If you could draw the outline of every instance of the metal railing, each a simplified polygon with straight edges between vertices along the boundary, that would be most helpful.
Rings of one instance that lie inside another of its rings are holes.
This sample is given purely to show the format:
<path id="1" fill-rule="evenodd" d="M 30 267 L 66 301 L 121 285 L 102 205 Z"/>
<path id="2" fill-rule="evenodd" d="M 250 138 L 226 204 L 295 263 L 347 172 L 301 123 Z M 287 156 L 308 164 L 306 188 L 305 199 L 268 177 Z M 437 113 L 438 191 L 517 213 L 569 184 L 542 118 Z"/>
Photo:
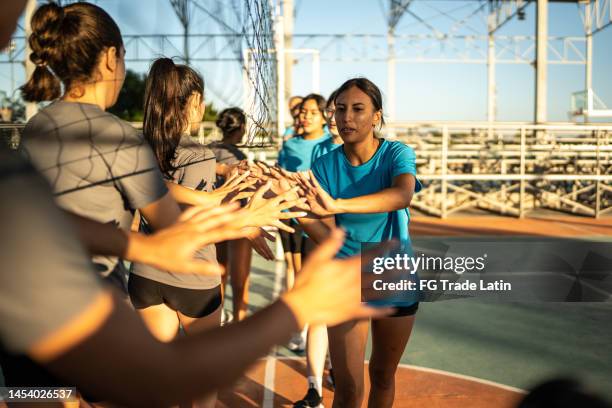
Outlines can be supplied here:
<path id="1" fill-rule="evenodd" d="M 534 210 L 544 208 L 597 217 L 612 211 L 612 125 L 553 124 L 539 125 L 524 123 L 441 122 L 437 123 L 407 123 L 390 125 L 383 133 L 413 147 L 417 154 L 418 177 L 426 184 L 424 190 L 415 196 L 412 206 L 429 214 L 444 218 L 453 213 L 471 208 L 485 209 L 497 213 L 521 217 Z"/>
<path id="2" fill-rule="evenodd" d="M 532 211 L 542 208 L 595 217 L 599 217 L 612 211 L 612 125 L 562 123 L 542 125 L 525 123 L 445 122 L 407 122 L 390 124 L 381 132 L 383 137 L 399 140 L 415 149 L 417 156 L 417 173 L 425 188 L 413 198 L 412 206 L 427 214 L 444 218 L 452 214 L 469 209 L 482 209 L 505 215 L 524 217 Z M 275 162 L 277 155 L 277 146 L 273 144 L 245 147 L 248 156 L 262 161 Z M 0 135 L 4 143 L 16 149 L 23 124 L 0 124 Z M 221 134 L 212 122 L 203 122 L 198 141 L 204 143 L 219 139 Z"/>

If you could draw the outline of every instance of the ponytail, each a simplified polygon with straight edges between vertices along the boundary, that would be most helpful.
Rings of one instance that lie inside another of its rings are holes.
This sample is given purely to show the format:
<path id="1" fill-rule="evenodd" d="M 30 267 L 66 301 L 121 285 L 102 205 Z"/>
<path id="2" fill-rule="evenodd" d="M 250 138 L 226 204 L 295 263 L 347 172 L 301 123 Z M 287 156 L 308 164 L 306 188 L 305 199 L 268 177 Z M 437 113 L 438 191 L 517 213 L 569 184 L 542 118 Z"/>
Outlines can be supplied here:
<path id="1" fill-rule="evenodd" d="M 195 93 L 204 94 L 204 82 L 200 75 L 192 69 L 184 65 L 176 65 L 170 58 L 161 58 L 154 61 L 148 75 L 145 87 L 143 129 L 143 133 L 155 153 L 161 171 L 167 178 L 171 178 L 174 171 L 173 162 L 180 139 L 188 125 L 187 107 L 190 97 Z"/>

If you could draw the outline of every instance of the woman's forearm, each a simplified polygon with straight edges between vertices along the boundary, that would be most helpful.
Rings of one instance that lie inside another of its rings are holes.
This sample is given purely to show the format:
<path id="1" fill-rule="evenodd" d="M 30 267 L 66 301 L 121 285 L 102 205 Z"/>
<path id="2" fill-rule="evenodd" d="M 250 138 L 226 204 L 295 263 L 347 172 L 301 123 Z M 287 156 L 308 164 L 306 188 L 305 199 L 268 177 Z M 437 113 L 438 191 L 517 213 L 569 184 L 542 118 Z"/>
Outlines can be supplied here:
<path id="1" fill-rule="evenodd" d="M 324 240 L 328 237 L 331 230 L 331 225 L 328 223 L 335 223 L 331 217 L 330 221 L 314 218 L 303 217 L 301 218 L 297 218 L 298 221 L 302 226 L 305 231 L 308 235 L 314 242 L 318 244 Z"/>
<path id="2" fill-rule="evenodd" d="M 264 356 L 273 345 L 285 343 L 293 332 L 300 329 L 292 312 L 284 302 L 278 301 L 239 323 L 184 337 L 170 344 L 159 342 L 151 336 L 139 318 L 117 299 L 113 313 L 100 329 L 86 340 L 47 365 L 50 370 L 75 385 L 86 394 L 126 406 L 165 407 L 202 397 L 234 382 L 260 357 Z M 125 378 L 129 378 L 129 387 L 125 383 Z"/>
<path id="3" fill-rule="evenodd" d="M 214 191 L 210 192 L 199 191 L 184 187 L 176 183 L 166 181 L 166 184 L 171 194 L 178 203 L 183 204 L 209 207 L 220 204 L 223 198 L 219 194 Z"/>
<path id="4" fill-rule="evenodd" d="M 68 211 L 64 211 L 74 226 L 80 241 L 84 244 L 85 248 L 93 255 L 104 255 L 117 256 L 126 259 L 127 254 L 131 239 L 138 235 L 137 233 L 129 232 L 123 230 L 110 223 L 102 223 L 73 213 Z"/>
<path id="5" fill-rule="evenodd" d="M 398 187 L 391 187 L 372 194 L 346 199 L 336 199 L 335 204 L 337 208 L 337 213 L 382 213 L 394 211 L 409 207 L 413 193 L 402 188 Z"/>

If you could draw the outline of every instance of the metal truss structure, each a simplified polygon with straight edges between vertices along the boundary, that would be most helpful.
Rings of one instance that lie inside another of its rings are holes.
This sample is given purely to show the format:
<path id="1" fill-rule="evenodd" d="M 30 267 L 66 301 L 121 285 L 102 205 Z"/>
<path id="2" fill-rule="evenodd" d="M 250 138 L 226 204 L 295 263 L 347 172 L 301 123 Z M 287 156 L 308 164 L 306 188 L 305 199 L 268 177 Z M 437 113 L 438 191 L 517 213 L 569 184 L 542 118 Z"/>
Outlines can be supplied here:
<path id="1" fill-rule="evenodd" d="M 399 34 L 394 36 L 395 42 L 396 62 L 427 63 L 468 63 L 481 64 L 487 62 L 487 35 L 462 35 L 439 38 L 432 35 L 419 35 Z M 293 36 L 298 43 L 296 49 L 308 48 L 320 50 L 320 61 L 335 62 L 387 62 L 386 36 L 373 34 L 297 34 Z M 160 55 L 175 56 L 184 59 L 184 37 L 180 34 L 160 34 L 158 35 L 124 35 L 127 62 L 148 62 Z M 189 39 L 189 60 L 196 62 L 225 61 L 241 61 L 229 44 L 241 38 L 239 34 L 190 34 Z M 495 40 L 496 46 L 496 62 L 503 64 L 534 64 L 535 36 L 496 36 Z M 584 49 L 586 41 L 584 37 L 549 37 L 550 64 L 573 65 L 582 65 L 586 62 Z M 0 59 L 0 63 L 9 63 L 22 64 L 24 59 L 25 42 L 23 37 L 13 37 L 13 48 Z"/>
<path id="2" fill-rule="evenodd" d="M 283 47 L 295 49 L 306 48 L 319 50 L 321 61 L 348 62 L 385 62 L 387 66 L 389 119 L 394 122 L 395 68 L 396 63 L 463 63 L 487 65 L 487 121 L 495 121 L 496 105 L 495 66 L 499 64 L 532 64 L 536 70 L 536 99 L 534 119 L 536 123 L 546 123 L 546 88 L 548 64 L 585 65 L 585 89 L 592 89 L 592 74 L 593 36 L 612 24 L 611 0 L 473 0 L 451 10 L 446 10 L 436 5 L 435 1 L 413 0 L 379 0 L 387 23 L 387 33 L 378 35 L 353 33 L 332 35 L 326 34 L 292 34 L 293 4 L 292 0 L 284 0 L 279 3 L 288 8 L 282 17 L 285 37 Z M 243 55 L 239 48 L 240 40 L 246 33 L 239 32 L 220 16 L 221 8 L 236 7 L 233 2 L 222 3 L 217 0 L 169 0 L 184 28 L 184 34 L 134 35 L 124 36 L 128 61 L 139 62 L 148 61 L 160 55 L 170 55 L 194 62 L 227 61 L 242 61 Z M 548 4 L 557 2 L 575 3 L 584 25 L 585 36 L 548 36 Z M 529 6 L 536 4 L 536 36 L 500 35 L 498 31 L 514 18 L 522 19 Z M 25 42 L 23 37 L 15 37 L 7 53 L 0 54 L 0 63 L 20 63 L 25 60 Z M 190 20 L 194 12 L 203 13 L 218 24 L 217 33 L 193 34 L 194 26 Z M 413 26 L 425 28 L 426 33 L 415 34 L 401 33 L 400 21 L 408 21 Z M 292 56 L 286 56 L 285 61 L 285 93 L 290 93 Z M 443 32 L 432 22 L 440 17 L 451 23 Z M 423 7 L 431 11 L 432 15 L 424 16 Z M 279 55 L 287 55 L 281 49 Z"/>
<path id="3" fill-rule="evenodd" d="M 415 63 L 465 63 L 482 64 L 487 62 L 487 35 L 464 35 L 438 36 L 431 34 L 396 34 L 394 38 L 395 42 L 395 61 Z M 307 45 L 320 50 L 321 54 L 321 61 L 344 62 L 387 62 L 387 48 L 385 44 L 386 35 L 366 34 L 341 34 L 337 35 L 309 34 L 297 34 L 293 37 L 298 40 L 297 49 Z M 533 64 L 535 56 L 535 36 L 495 36 L 496 62 L 504 64 Z M 549 37 L 549 51 L 553 59 L 548 63 L 566 65 L 581 65 L 585 63 L 585 37 Z"/>

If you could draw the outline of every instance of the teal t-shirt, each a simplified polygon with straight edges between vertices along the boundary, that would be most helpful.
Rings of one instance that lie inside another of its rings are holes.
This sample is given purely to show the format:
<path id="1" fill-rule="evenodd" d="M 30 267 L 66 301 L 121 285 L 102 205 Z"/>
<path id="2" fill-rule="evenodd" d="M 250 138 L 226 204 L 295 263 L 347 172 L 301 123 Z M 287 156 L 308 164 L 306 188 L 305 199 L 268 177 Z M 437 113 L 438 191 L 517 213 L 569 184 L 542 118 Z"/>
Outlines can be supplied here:
<path id="1" fill-rule="evenodd" d="M 285 141 L 282 148 L 279 153 L 278 160 L 279 166 L 291 172 L 310 170 L 313 160 L 313 151 L 317 145 L 328 140 L 332 136 L 326 132 L 320 138 L 309 140 L 304 139 L 302 136 L 295 136 Z"/>
<path id="2" fill-rule="evenodd" d="M 336 148 L 313 163 L 313 172 L 323 189 L 334 198 L 346 199 L 375 193 L 392 186 L 393 180 L 396 176 L 407 173 L 416 176 L 416 156 L 413 149 L 400 142 L 381 139 L 381 144 L 372 158 L 362 165 L 356 166 L 351 165 L 346 156 L 343 148 Z M 401 243 L 400 251 L 412 255 L 412 250 L 408 229 L 410 217 L 408 208 L 385 213 L 353 214 L 349 213 L 335 215 L 335 223 L 346 231 L 345 242 L 336 257 L 344 258 L 361 253 L 362 243 L 377 243 L 395 239 Z M 405 293 L 401 292 L 393 296 L 366 302 L 374 306 L 394 306 L 409 307 L 418 301 L 418 292 Z M 420 191 L 422 187 L 417 178 L 415 192 Z"/>
<path id="3" fill-rule="evenodd" d="M 313 156 L 313 162 L 319 158 L 320 157 L 326 154 L 342 145 L 342 143 L 337 144 L 333 142 L 333 138 L 331 137 L 326 140 L 315 146 L 312 156 Z"/>
<path id="4" fill-rule="evenodd" d="M 359 166 L 352 166 L 344 154 L 344 148 L 337 148 L 315 161 L 312 171 L 324 190 L 334 198 L 341 198 L 346 199 L 375 193 L 392 186 L 393 180 L 396 176 L 407 173 L 416 176 L 416 156 L 413 149 L 400 142 L 381 139 L 381 143 L 377 151 L 369 161 Z M 396 211 L 385 213 L 353 214 L 339 214 L 335 216 L 336 224 L 346 231 L 345 242 L 337 256 L 343 258 L 360 253 L 362 243 L 372 243 L 383 242 L 394 238 L 405 244 L 409 244 L 410 240 L 408 228 L 410 218 L 408 209 L 401 209 Z M 420 191 L 421 183 L 417 180 L 415 191 Z"/>

